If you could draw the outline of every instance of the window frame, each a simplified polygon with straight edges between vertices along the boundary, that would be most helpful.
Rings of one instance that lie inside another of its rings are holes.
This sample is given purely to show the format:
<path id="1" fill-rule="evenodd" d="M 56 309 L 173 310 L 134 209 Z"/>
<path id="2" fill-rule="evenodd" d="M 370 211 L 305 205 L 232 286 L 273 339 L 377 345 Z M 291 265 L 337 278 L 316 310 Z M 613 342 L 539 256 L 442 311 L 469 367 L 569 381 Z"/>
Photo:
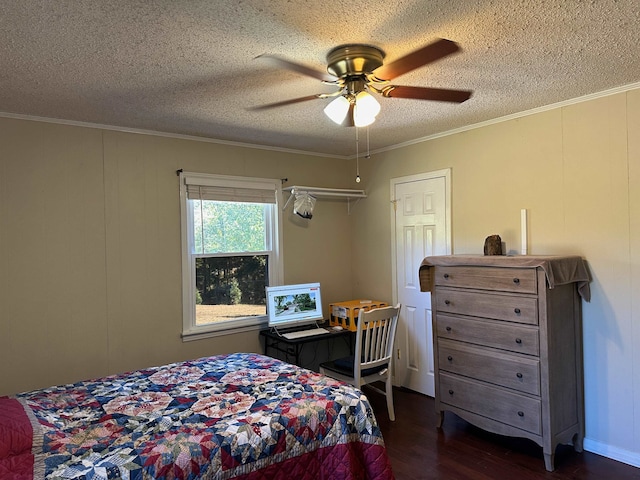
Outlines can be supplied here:
<path id="1" fill-rule="evenodd" d="M 187 184 L 226 188 L 274 190 L 276 200 L 265 219 L 266 229 L 271 242 L 271 249 L 264 252 L 251 252 L 251 254 L 269 254 L 268 285 L 278 285 L 282 283 L 283 275 L 282 232 L 282 217 L 281 213 L 282 197 L 281 179 L 231 176 L 180 171 L 180 204 L 181 226 L 182 276 L 182 340 L 187 341 L 256 330 L 267 326 L 268 316 L 246 317 L 241 319 L 203 325 L 196 325 L 195 305 L 195 258 L 202 257 L 202 254 L 192 253 L 194 225 L 192 210 L 188 207 Z M 216 254 L 207 256 L 225 256 Z"/>

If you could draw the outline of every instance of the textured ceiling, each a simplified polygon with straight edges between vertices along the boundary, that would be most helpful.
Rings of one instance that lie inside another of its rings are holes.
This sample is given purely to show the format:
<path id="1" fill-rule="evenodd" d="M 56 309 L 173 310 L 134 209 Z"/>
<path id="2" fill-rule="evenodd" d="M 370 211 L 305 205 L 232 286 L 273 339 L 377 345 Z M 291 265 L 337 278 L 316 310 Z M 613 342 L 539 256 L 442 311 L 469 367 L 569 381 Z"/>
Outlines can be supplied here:
<path id="1" fill-rule="evenodd" d="M 195 0 L 185 1 L 85 0 L 1 0 L 0 5 L 0 114 L 36 116 L 201 137 L 349 157 L 355 153 L 355 129 L 335 126 L 322 112 L 328 100 L 316 100 L 269 110 L 251 111 L 250 107 L 333 90 L 316 79 L 281 70 L 255 57 L 266 52 L 324 71 L 326 54 L 335 46 L 346 43 L 372 43 L 383 50 L 390 62 L 440 37 L 456 41 L 463 51 L 394 79 L 395 84 L 474 90 L 471 100 L 460 104 L 378 97 L 383 109 L 370 129 L 370 149 L 374 151 L 516 113 L 640 82 L 640 2 L 636 0 L 398 0 L 386 2 L 355 0 Z"/>

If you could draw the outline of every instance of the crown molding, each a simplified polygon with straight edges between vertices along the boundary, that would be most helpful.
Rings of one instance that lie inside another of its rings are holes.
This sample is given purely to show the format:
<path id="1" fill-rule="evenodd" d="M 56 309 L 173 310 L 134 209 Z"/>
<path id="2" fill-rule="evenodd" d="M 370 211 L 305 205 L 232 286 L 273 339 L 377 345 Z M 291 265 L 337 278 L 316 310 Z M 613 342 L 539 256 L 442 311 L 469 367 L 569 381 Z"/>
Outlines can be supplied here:
<path id="1" fill-rule="evenodd" d="M 131 128 L 102 124 L 53 118 L 4 112 L 0 112 L 0 118 L 7 118 L 83 127 L 128 133 L 194 141 L 238 147 L 300 155 L 342 159 L 355 159 L 357 155 L 340 155 L 277 147 L 188 135 L 168 133 L 150 130 Z M 370 151 L 369 155 L 377 154 L 395 150 L 428 141 L 508 121 L 548 111 L 621 93 L 640 88 L 640 82 L 626 85 L 532 109 L 508 115 L 416 139 Z"/>
<path id="2" fill-rule="evenodd" d="M 640 81 L 632 84 L 626 85 L 587 95 L 520 112 L 462 127 L 401 143 L 371 151 L 370 155 L 394 150 L 435 139 L 452 135 L 520 118 L 568 106 L 633 90 L 640 88 Z M 349 157 L 355 159 L 355 154 Z"/>
<path id="3" fill-rule="evenodd" d="M 347 156 L 278 147 L 223 140 L 211 138 L 141 129 L 79 121 L 12 113 L 4 112 L 0 112 L 0 118 L 6 118 L 30 121 L 34 121 L 89 128 L 135 134 L 145 135 L 210 143 L 237 147 L 279 152 L 299 155 L 303 155 L 330 158 L 347 159 Z"/>

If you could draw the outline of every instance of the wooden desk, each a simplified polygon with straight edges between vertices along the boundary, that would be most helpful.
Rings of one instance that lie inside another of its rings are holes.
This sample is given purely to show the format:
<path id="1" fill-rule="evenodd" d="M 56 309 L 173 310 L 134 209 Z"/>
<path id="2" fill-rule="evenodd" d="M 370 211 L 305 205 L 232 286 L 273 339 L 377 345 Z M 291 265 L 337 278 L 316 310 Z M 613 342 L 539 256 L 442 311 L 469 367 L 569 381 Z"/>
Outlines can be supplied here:
<path id="1" fill-rule="evenodd" d="M 353 350 L 355 333 L 348 330 L 335 331 L 328 327 L 325 328 L 331 333 L 290 339 L 281 336 L 270 329 L 265 329 L 260 331 L 260 336 L 265 338 L 264 353 L 268 356 L 270 350 L 280 352 L 294 357 L 296 365 L 301 366 L 300 361 L 300 355 L 305 345 L 309 343 L 316 343 L 324 340 L 333 342 L 339 338 L 343 339 L 348 343 L 351 354 L 353 354 Z"/>

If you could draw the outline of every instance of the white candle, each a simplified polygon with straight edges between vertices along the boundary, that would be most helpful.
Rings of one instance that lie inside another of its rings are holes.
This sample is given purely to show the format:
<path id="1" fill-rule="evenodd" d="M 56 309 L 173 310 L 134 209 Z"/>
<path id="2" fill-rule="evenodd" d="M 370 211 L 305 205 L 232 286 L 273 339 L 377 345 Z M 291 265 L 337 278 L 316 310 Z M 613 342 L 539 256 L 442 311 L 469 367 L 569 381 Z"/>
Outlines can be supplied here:
<path id="1" fill-rule="evenodd" d="M 527 209 L 521 209 L 521 255 L 527 255 Z"/>

